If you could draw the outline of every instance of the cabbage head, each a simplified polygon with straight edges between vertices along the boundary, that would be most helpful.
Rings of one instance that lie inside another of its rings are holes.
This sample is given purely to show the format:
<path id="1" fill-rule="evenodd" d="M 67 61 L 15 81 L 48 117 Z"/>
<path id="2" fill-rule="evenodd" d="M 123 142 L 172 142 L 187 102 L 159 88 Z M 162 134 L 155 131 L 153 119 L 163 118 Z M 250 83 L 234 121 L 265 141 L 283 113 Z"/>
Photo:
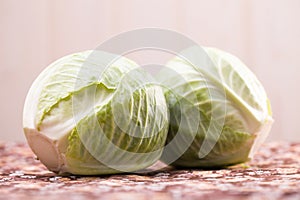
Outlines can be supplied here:
<path id="1" fill-rule="evenodd" d="M 66 56 L 53 63 L 42 72 L 31 86 L 25 102 L 23 117 L 24 132 L 29 145 L 40 161 L 50 170 L 60 174 L 73 173 L 71 174 L 91 175 L 130 172 L 146 168 L 154 163 L 160 158 L 166 139 L 168 128 L 168 111 L 166 101 L 161 87 L 154 83 L 151 77 L 132 61 L 123 57 L 99 51 L 85 51 Z"/>
<path id="2" fill-rule="evenodd" d="M 168 164 L 181 167 L 217 168 L 245 162 L 249 160 L 266 137 L 271 127 L 272 121 L 270 104 L 264 89 L 254 74 L 236 57 L 219 49 L 207 47 L 191 47 L 183 52 L 167 63 L 166 68 L 162 70 L 158 77 L 165 89 L 165 94 L 168 104 L 170 115 L 170 123 L 166 146 L 163 153 L 161 160 Z"/>

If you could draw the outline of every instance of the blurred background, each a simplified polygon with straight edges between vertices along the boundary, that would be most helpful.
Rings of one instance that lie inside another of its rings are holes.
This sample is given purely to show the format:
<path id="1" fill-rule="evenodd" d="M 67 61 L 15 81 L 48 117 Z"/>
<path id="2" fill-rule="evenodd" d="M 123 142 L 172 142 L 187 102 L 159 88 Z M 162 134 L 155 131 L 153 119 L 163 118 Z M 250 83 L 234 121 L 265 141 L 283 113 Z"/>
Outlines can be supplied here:
<path id="1" fill-rule="evenodd" d="M 96 48 L 102 42 L 122 32 L 145 27 L 155 27 L 174 30 L 189 37 L 201 45 L 217 47 L 232 53 L 239 57 L 255 73 L 266 89 L 272 104 L 275 122 L 268 140 L 286 140 L 291 141 L 300 140 L 300 132 L 298 128 L 300 124 L 300 96 L 299 92 L 300 78 L 300 0 L 189 0 L 183 1 L 167 0 L 30 0 L 0 0 L 0 93 L 1 97 L 0 110 L 0 141 L 24 141 L 22 126 L 22 113 L 25 97 L 33 81 L 44 68 L 56 59 L 70 53 Z"/>

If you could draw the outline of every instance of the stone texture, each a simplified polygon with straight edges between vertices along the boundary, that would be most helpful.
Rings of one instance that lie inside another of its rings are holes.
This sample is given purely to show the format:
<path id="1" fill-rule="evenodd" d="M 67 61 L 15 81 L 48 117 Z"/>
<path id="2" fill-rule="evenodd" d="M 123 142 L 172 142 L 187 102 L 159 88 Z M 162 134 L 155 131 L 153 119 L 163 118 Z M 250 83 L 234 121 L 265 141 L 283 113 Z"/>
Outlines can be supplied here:
<path id="1" fill-rule="evenodd" d="M 300 143 L 294 143 L 274 142 L 263 145 L 252 161 L 242 165 L 235 166 L 225 169 L 211 170 L 189 169 L 174 169 L 164 166 L 161 162 L 149 169 L 138 173 L 101 176 L 59 176 L 49 171 L 39 162 L 26 144 L 20 143 L 0 143 L 0 199 L 20 199 L 24 200 L 29 199 L 96 199 L 96 198 L 117 200 L 138 199 L 144 200 L 151 199 L 206 199 L 204 200 L 214 199 L 300 199 Z M 161 169 L 154 171 L 150 169 L 161 168 Z"/>

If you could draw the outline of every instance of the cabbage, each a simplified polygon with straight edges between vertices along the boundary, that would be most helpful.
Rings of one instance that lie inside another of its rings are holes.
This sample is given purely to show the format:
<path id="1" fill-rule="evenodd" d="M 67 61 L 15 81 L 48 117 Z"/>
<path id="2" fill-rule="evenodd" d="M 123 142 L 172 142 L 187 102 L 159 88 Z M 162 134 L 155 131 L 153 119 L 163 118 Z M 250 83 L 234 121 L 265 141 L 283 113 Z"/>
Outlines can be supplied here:
<path id="1" fill-rule="evenodd" d="M 126 58 L 99 51 L 85 51 L 63 57 L 52 64 L 43 71 L 34 82 L 27 96 L 24 107 L 23 120 L 24 131 L 29 145 L 40 161 L 50 170 L 60 174 L 68 173 L 85 175 L 106 174 L 136 171 L 150 166 L 160 158 L 166 139 L 168 128 L 168 111 L 166 101 L 161 87 L 154 83 L 151 77 L 133 62 Z"/>
<path id="2" fill-rule="evenodd" d="M 166 146 L 163 153 L 161 160 L 168 164 L 180 167 L 202 167 L 200 168 L 222 167 L 244 162 L 249 160 L 266 137 L 271 127 L 272 121 L 270 104 L 264 89 L 253 73 L 237 58 L 230 54 L 215 48 L 211 48 L 191 47 L 183 52 L 167 63 L 166 68 L 162 70 L 158 78 L 162 83 L 165 88 L 165 94 L 168 104 L 170 115 L 170 123 Z"/>
<path id="3" fill-rule="evenodd" d="M 31 86 L 25 101 L 23 117 L 23 124 L 25 135 L 29 145 L 40 161 L 50 170 L 60 174 L 69 173 L 83 175 L 109 174 L 135 171 L 143 169 L 153 164 L 160 159 L 167 164 L 179 167 L 192 167 L 211 168 L 227 166 L 248 161 L 254 154 L 269 132 L 273 121 L 270 104 L 264 89 L 253 73 L 236 57 L 223 51 L 213 48 L 203 48 L 195 46 L 187 49 L 170 61 L 159 73 L 156 80 L 135 63 L 127 58 L 100 51 L 85 51 L 66 56 L 53 63 L 40 74 Z"/>

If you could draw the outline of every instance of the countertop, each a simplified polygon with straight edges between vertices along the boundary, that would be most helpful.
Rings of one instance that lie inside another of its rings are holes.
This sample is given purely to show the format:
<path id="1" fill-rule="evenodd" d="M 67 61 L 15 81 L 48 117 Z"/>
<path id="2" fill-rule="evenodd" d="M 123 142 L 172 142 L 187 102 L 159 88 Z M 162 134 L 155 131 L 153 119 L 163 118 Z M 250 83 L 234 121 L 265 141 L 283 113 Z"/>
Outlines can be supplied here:
<path id="1" fill-rule="evenodd" d="M 300 143 L 274 142 L 264 144 L 249 163 L 224 169 L 212 170 L 188 169 L 174 169 L 170 167 L 166 167 L 157 171 L 146 171 L 139 173 L 99 176 L 59 176 L 47 170 L 35 157 L 29 148 L 25 143 L 0 143 L 0 199 L 86 199 L 137 199 L 141 200 L 148 199 L 206 199 L 204 200 L 214 199 L 300 199 Z M 161 162 L 155 165 L 161 165 Z"/>

